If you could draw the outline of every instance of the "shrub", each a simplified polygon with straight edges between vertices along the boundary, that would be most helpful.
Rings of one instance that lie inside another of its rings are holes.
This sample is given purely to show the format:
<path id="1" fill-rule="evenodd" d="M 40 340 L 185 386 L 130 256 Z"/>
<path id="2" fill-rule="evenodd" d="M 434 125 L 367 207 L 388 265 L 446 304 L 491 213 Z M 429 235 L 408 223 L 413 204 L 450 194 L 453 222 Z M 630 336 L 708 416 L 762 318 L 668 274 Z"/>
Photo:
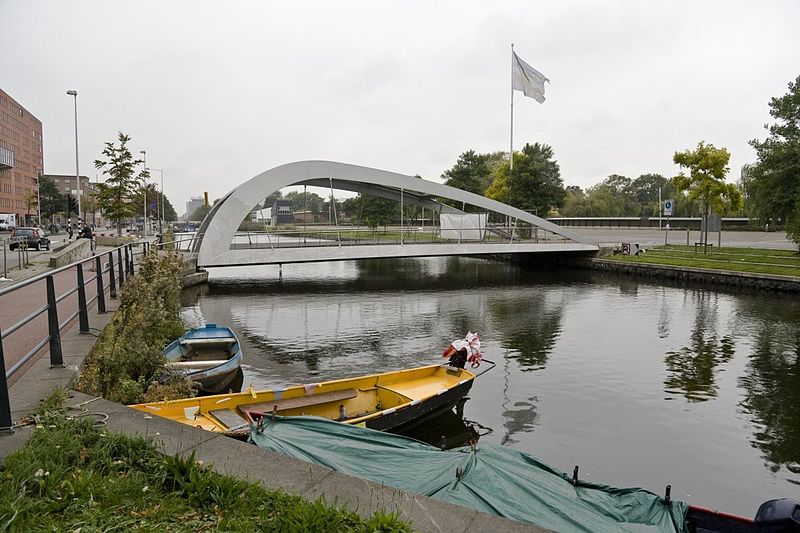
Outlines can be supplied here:
<path id="1" fill-rule="evenodd" d="M 121 294 L 119 308 L 111 322 L 105 329 L 90 353 L 78 383 L 79 390 L 123 403 L 136 403 L 142 401 L 152 381 L 165 371 L 164 346 L 184 332 L 184 327 L 180 318 L 180 275 L 182 264 L 178 255 L 171 252 L 160 252 L 147 254 L 142 260 L 138 274 L 128 279 Z M 171 387 L 179 397 L 190 396 L 191 384 L 184 377 L 182 385 L 172 380 Z"/>

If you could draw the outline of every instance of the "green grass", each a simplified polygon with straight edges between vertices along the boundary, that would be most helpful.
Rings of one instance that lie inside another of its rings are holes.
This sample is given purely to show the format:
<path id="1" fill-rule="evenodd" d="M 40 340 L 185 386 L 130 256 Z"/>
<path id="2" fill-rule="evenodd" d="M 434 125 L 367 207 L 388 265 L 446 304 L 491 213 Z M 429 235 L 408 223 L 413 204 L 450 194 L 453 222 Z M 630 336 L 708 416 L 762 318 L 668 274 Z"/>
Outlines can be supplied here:
<path id="1" fill-rule="evenodd" d="M 624 262 L 722 270 L 760 274 L 770 274 L 800 277 L 800 253 L 793 251 L 750 248 L 709 248 L 705 255 L 700 247 L 695 253 L 694 246 L 679 246 L 671 245 L 651 248 L 647 249 L 646 253 L 635 256 L 617 255 L 603 258 L 611 260 Z"/>
<path id="2" fill-rule="evenodd" d="M 145 531 L 196 532 L 200 531 L 331 532 L 409 532 L 412 528 L 390 513 L 377 513 L 365 521 L 353 512 L 338 509 L 319 500 L 312 502 L 230 477 L 219 475 L 202 466 L 193 455 L 187 458 L 163 456 L 148 440 L 107 432 L 93 426 L 90 420 L 68 419 L 56 400 L 47 402 L 37 428 L 25 447 L 7 457 L 0 468 L 0 531 L 36 532 L 41 531 Z"/>

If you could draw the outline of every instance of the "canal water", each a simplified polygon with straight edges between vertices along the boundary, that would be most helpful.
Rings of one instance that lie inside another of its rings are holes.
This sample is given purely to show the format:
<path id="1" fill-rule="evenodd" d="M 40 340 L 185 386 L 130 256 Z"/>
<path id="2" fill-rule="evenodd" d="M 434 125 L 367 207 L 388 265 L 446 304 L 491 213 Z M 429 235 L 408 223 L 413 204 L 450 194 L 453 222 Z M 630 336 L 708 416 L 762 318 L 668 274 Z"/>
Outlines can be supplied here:
<path id="1" fill-rule="evenodd" d="M 661 494 L 668 483 L 675 499 L 752 517 L 762 500 L 779 497 L 800 498 L 800 301 L 784 295 L 651 283 L 586 271 L 538 272 L 491 260 L 452 257 L 294 265 L 213 269 L 209 285 L 184 292 L 183 316 L 190 327 L 212 322 L 231 326 L 239 335 L 245 351 L 245 385 L 260 388 L 333 379 L 439 362 L 446 344 L 471 330 L 479 332 L 485 357 L 498 365 L 477 379 L 462 410 L 416 431 L 413 436 L 438 444 L 443 436 L 450 447 L 474 437 L 529 453 L 569 473 L 579 464 L 581 478 L 617 486 L 640 486 Z"/>

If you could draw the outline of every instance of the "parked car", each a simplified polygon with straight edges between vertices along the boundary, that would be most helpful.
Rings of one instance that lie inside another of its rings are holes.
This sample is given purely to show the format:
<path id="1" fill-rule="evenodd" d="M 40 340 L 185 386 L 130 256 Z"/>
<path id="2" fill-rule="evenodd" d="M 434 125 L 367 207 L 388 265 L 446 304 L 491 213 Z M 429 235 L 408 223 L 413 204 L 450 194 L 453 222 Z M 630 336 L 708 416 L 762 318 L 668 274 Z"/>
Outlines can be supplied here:
<path id="1" fill-rule="evenodd" d="M 24 227 L 17 227 L 13 232 L 13 237 L 18 238 L 26 238 L 28 248 L 33 248 L 37 250 L 43 249 L 50 250 L 51 244 L 50 240 L 42 228 Z M 14 250 L 19 246 L 19 242 L 13 242 L 9 244 L 9 250 Z"/>

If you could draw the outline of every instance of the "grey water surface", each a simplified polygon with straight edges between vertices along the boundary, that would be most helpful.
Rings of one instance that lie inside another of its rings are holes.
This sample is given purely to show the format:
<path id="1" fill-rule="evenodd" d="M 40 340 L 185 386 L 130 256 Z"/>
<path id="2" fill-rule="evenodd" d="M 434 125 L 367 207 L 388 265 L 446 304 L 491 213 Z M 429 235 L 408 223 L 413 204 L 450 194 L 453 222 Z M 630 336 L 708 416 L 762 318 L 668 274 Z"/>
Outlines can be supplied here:
<path id="1" fill-rule="evenodd" d="M 752 517 L 761 501 L 774 497 L 800 498 L 800 303 L 795 296 L 646 282 L 585 271 L 530 271 L 511 264 L 482 259 L 445 257 L 294 265 L 213 269 L 209 285 L 185 292 L 183 314 L 188 326 L 212 322 L 231 326 L 240 337 L 245 351 L 245 388 L 313 382 L 441 362 L 440 351 L 469 330 L 480 332 L 485 357 L 498 365 L 477 379 L 461 412 L 414 431 L 413 436 L 437 443 L 443 435 L 452 447 L 480 433 L 479 443 L 492 442 L 530 453 L 569 473 L 578 464 L 581 478 L 617 486 L 640 486 L 660 494 L 671 483 L 673 498 Z"/>

